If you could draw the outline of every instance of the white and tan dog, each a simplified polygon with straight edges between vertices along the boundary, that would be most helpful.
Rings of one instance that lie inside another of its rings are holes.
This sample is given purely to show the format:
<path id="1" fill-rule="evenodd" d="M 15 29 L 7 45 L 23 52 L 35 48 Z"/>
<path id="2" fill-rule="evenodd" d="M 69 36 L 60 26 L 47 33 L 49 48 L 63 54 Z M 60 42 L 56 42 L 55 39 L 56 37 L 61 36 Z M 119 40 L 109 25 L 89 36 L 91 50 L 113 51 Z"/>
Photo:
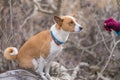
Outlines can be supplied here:
<path id="1" fill-rule="evenodd" d="M 61 45 L 65 43 L 67 40 L 70 33 L 71 32 L 78 32 L 82 30 L 82 26 L 76 22 L 75 18 L 74 18 L 71 16 L 62 16 L 61 18 L 56 16 L 54 16 L 54 18 L 55 24 L 53 25 L 52 26 L 50 30 L 46 30 L 39 33 L 30 38 L 29 40 L 25 42 L 23 46 L 21 47 L 19 51 L 14 47 L 9 47 L 5 50 L 4 55 L 6 59 L 11 60 L 17 60 L 19 62 L 19 66 L 25 68 L 30 68 L 35 69 L 35 71 L 39 73 L 43 79 L 44 80 L 49 80 L 46 78 L 50 78 L 49 71 L 51 61 L 59 54 L 62 49 L 62 47 Z M 45 76 L 43 70 L 45 64 L 46 64 L 45 71 Z"/>

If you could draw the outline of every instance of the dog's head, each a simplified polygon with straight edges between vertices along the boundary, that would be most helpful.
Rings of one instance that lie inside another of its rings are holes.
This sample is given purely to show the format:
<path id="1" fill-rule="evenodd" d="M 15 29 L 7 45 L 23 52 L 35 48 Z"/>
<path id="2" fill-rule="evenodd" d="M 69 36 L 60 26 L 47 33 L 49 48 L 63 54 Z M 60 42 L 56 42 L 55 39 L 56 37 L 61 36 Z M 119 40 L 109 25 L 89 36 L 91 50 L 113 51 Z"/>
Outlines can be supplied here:
<path id="1" fill-rule="evenodd" d="M 77 23 L 74 17 L 70 16 L 62 16 L 61 18 L 57 16 L 54 16 L 54 19 L 57 25 L 58 26 L 56 26 L 59 31 L 61 29 L 68 32 L 78 32 L 82 30 L 83 28 L 81 25 Z"/>

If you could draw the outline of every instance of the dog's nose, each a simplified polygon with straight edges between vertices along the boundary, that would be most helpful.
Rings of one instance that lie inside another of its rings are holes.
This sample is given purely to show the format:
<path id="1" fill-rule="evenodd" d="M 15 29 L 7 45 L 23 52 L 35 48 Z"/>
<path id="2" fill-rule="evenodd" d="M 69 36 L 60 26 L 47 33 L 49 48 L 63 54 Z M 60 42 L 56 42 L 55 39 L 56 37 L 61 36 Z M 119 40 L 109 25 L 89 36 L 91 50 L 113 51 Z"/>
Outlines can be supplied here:
<path id="1" fill-rule="evenodd" d="M 79 30 L 82 30 L 84 28 L 80 27 L 79 26 Z"/>

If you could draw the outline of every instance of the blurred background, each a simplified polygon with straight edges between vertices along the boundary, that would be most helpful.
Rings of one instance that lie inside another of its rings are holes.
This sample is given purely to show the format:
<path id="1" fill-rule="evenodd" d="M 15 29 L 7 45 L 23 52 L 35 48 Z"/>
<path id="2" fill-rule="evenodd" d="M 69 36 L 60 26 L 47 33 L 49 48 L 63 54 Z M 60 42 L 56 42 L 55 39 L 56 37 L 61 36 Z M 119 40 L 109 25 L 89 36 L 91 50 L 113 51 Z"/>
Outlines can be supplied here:
<path id="1" fill-rule="evenodd" d="M 0 0 L 0 72 L 3 72 L 8 70 L 17 69 L 18 67 L 17 62 L 13 61 L 8 61 L 3 57 L 3 53 L 6 48 L 10 46 L 14 46 L 18 48 L 19 49 L 30 37 L 39 32 L 50 28 L 54 23 L 53 18 L 54 15 L 60 16 L 69 15 L 74 16 L 79 24 L 81 24 L 84 28 L 82 32 L 73 34 L 71 33 L 67 42 L 64 46 L 64 48 L 60 55 L 54 60 L 56 61 L 63 65 L 68 69 L 71 69 L 75 67 L 81 63 L 88 64 L 90 65 L 87 67 L 80 67 L 78 72 L 77 70 L 77 75 L 76 80 L 96 80 L 97 74 L 98 73 L 103 69 L 109 57 L 110 53 L 113 48 L 114 44 L 115 41 L 119 39 L 120 38 L 113 33 L 108 33 L 103 27 L 103 21 L 107 18 L 112 17 L 116 19 L 116 20 L 120 20 L 120 1 L 118 0 Z M 104 71 L 103 75 L 105 76 L 103 77 L 111 78 L 111 80 L 119 80 L 120 78 L 120 50 L 119 43 L 118 45 L 115 49 L 113 54 L 107 67 Z M 81 78 L 84 77 L 84 79 Z M 108 79 L 103 79 L 106 80 Z"/>

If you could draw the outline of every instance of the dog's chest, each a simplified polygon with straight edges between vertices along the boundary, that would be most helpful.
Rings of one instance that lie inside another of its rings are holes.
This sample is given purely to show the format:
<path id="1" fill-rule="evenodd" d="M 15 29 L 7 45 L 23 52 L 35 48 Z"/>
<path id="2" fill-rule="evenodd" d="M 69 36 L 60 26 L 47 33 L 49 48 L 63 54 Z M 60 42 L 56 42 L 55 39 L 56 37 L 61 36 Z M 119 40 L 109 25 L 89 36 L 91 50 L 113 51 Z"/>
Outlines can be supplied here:
<path id="1" fill-rule="evenodd" d="M 50 52 L 48 56 L 48 58 L 54 58 L 55 57 L 61 52 L 62 48 L 62 47 L 57 45 L 54 41 L 51 41 L 50 46 Z"/>

